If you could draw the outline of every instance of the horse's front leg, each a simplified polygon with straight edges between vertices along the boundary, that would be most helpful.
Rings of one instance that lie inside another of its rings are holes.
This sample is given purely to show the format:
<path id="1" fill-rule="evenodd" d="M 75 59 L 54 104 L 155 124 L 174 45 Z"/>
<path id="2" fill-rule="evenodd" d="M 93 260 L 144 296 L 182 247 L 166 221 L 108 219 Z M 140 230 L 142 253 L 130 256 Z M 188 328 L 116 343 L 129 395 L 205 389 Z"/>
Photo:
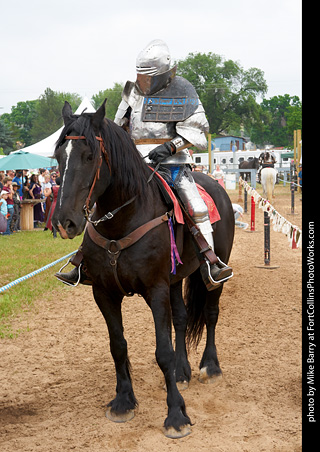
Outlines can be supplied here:
<path id="1" fill-rule="evenodd" d="M 188 360 L 186 346 L 187 313 L 182 294 L 182 281 L 180 281 L 170 287 L 170 300 L 172 311 L 172 315 L 175 332 L 175 355 L 176 377 L 177 387 L 181 390 L 187 389 L 191 378 L 191 368 Z"/>
<path id="2" fill-rule="evenodd" d="M 177 388 L 175 374 L 175 356 L 172 344 L 171 335 L 171 310 L 170 303 L 169 284 L 164 287 L 154 289 L 148 296 L 147 301 L 151 308 L 155 324 L 156 338 L 156 359 L 158 364 L 164 375 L 167 389 L 167 395 L 168 415 L 164 424 L 164 432 L 167 437 L 172 438 L 181 438 L 191 433 L 191 422 L 186 412 L 185 404 L 183 399 Z"/>
<path id="3" fill-rule="evenodd" d="M 107 418 L 115 422 L 126 422 L 134 417 L 134 409 L 138 405 L 133 391 L 130 373 L 130 365 L 127 352 L 127 343 L 123 334 L 123 328 L 121 308 L 122 297 L 111 297 L 98 287 L 94 285 L 93 291 L 96 302 L 106 321 L 108 327 L 111 353 L 115 363 L 117 383 L 116 388 L 116 397 L 108 404 L 108 408 L 106 414 Z"/>

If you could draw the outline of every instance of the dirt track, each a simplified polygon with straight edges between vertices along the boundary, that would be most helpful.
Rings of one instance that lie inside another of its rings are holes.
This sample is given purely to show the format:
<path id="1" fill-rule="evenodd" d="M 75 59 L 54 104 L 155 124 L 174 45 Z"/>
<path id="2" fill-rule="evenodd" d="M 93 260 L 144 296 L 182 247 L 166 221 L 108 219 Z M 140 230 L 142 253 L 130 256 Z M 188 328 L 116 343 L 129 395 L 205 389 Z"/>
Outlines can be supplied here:
<path id="1" fill-rule="evenodd" d="M 15 327 L 28 330 L 15 339 L 5 339 L 0 342 L 0 436 L 1 452 L 64 452 L 68 451 L 111 452 L 125 451 L 146 452 L 205 452 L 299 452 L 301 448 L 301 250 L 292 250 L 283 234 L 271 230 L 271 264 L 280 266 L 273 270 L 255 267 L 263 264 L 263 215 L 261 210 L 256 211 L 256 232 L 252 233 L 237 229 L 230 262 L 236 275 L 225 286 L 221 302 L 221 311 L 217 328 L 217 346 L 224 379 L 218 387 L 198 383 L 198 366 L 202 352 L 203 342 L 190 356 L 193 374 L 189 389 L 183 392 L 189 416 L 194 424 L 191 435 L 179 440 L 171 440 L 164 437 L 161 430 L 166 414 L 166 394 L 163 388 L 163 377 L 154 360 L 155 343 L 152 316 L 143 299 L 136 297 L 124 300 L 124 325 L 133 372 L 133 384 L 139 407 L 133 420 L 125 424 L 114 424 L 105 418 L 106 405 L 115 395 L 115 372 L 109 350 L 105 323 L 92 297 L 90 288 L 84 287 L 64 291 L 63 300 L 53 293 L 49 300 L 39 297 L 32 312 L 15 320 Z M 297 195 L 296 216 L 290 216 L 290 196 L 279 195 L 274 203 L 277 210 L 291 222 L 301 227 L 301 204 Z M 237 202 L 238 195 L 234 192 L 231 196 L 233 202 Z"/>

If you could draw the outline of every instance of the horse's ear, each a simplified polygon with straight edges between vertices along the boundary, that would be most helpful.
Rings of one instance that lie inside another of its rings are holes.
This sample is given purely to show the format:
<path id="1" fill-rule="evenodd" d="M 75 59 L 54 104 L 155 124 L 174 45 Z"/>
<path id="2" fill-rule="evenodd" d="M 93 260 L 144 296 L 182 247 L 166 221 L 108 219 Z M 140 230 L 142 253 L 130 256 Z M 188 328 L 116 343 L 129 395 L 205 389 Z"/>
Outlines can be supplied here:
<path id="1" fill-rule="evenodd" d="M 62 114 L 65 125 L 66 123 L 70 118 L 73 113 L 72 110 L 71 106 L 66 100 L 65 102 L 62 110 Z"/>
<path id="2" fill-rule="evenodd" d="M 105 117 L 106 110 L 105 107 L 107 100 L 106 98 L 103 103 L 97 111 L 93 114 L 92 119 L 92 125 L 98 129 L 100 129 L 102 123 Z"/>

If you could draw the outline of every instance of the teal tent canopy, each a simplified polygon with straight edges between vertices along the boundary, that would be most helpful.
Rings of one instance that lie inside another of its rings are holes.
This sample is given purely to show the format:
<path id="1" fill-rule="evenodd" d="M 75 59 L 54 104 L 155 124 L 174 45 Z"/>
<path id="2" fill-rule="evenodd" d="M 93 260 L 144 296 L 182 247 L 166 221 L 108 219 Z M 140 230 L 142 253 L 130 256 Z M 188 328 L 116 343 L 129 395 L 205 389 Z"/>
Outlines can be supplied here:
<path id="1" fill-rule="evenodd" d="M 50 158 L 30 153 L 25 151 L 22 149 L 12 153 L 7 156 L 0 159 L 0 171 L 24 169 L 26 170 L 33 169 L 46 168 L 50 168 L 58 165 L 57 160 L 53 158 Z"/>

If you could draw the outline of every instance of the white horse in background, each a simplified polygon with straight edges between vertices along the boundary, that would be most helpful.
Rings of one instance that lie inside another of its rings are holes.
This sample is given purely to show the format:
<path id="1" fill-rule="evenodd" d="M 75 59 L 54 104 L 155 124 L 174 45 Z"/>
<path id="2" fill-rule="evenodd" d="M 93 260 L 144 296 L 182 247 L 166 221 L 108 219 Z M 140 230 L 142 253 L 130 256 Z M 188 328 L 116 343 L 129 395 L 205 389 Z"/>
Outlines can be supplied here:
<path id="1" fill-rule="evenodd" d="M 273 168 L 269 167 L 268 167 L 261 169 L 261 182 L 263 190 L 263 194 L 270 202 L 272 199 L 273 194 L 274 196 L 274 187 L 276 182 L 277 170 Z"/>

